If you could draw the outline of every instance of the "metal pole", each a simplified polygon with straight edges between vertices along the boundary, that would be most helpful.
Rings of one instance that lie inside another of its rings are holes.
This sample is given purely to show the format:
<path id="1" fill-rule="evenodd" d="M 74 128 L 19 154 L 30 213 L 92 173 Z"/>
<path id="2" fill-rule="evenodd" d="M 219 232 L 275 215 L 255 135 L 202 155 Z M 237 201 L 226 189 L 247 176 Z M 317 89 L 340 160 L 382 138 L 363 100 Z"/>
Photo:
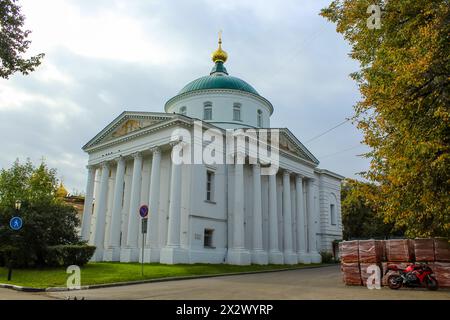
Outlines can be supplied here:
<path id="1" fill-rule="evenodd" d="M 11 281 L 12 275 L 12 268 L 13 267 L 9 266 L 8 271 L 8 281 Z"/>
<path id="2" fill-rule="evenodd" d="M 144 275 L 144 253 L 145 237 L 145 233 L 142 233 L 142 252 L 141 256 L 142 254 L 141 273 L 143 277 Z"/>

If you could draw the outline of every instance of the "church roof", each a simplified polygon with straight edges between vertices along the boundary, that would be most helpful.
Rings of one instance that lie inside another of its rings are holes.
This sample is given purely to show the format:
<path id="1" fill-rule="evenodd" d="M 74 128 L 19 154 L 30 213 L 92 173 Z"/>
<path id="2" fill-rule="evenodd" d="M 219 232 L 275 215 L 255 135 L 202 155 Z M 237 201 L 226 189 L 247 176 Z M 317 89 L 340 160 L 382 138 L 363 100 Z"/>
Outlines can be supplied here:
<path id="1" fill-rule="evenodd" d="M 181 94 L 199 90 L 214 89 L 229 89 L 247 92 L 252 94 L 259 95 L 257 91 L 249 84 L 243 80 L 239 78 L 227 75 L 227 74 L 216 72 L 208 76 L 201 77 L 187 84 L 178 94 Z"/>

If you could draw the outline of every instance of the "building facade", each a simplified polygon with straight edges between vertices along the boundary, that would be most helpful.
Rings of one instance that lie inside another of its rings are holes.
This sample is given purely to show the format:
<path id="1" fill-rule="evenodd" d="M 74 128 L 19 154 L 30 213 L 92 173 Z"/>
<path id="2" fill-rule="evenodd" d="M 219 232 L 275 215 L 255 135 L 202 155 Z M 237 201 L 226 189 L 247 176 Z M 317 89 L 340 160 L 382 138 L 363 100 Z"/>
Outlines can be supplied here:
<path id="1" fill-rule="evenodd" d="M 270 129 L 270 118 L 274 110 L 273 105 L 245 81 L 229 75 L 224 65 L 228 56 L 220 46 L 213 54 L 214 67 L 209 75 L 192 81 L 165 104 L 165 113 L 145 112 L 123 112 L 82 148 L 89 156 L 86 194 L 81 233 L 81 237 L 97 247 L 93 261 L 136 261 L 173 263 L 286 264 L 321 262 L 320 251 L 331 251 L 333 241 L 342 239 L 340 184 L 343 176 L 318 168 L 319 162 L 287 128 Z M 261 146 L 260 137 L 269 135 L 270 154 L 278 154 L 276 165 L 260 160 L 249 142 L 252 138 L 258 140 L 257 145 Z M 149 206 L 147 233 L 143 239 L 139 209 L 144 204 Z M 212 141 L 228 146 L 227 136 L 234 131 L 232 149 L 219 148 L 210 153 Z M 199 146 L 201 156 L 207 154 L 218 161 L 195 161 L 194 148 Z M 181 163 L 173 158 L 175 154 L 190 160 Z M 240 150 L 237 140 L 240 136 L 246 141 Z M 270 174 L 265 174 L 267 167 L 275 170 Z"/>

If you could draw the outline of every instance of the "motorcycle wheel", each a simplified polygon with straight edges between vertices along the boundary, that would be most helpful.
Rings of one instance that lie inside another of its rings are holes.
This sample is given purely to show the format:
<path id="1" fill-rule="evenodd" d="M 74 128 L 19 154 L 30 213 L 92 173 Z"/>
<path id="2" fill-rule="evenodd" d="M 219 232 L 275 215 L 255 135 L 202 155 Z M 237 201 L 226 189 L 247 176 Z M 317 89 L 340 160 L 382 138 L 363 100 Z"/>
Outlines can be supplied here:
<path id="1" fill-rule="evenodd" d="M 402 284 L 402 279 L 400 276 L 396 275 L 392 275 L 388 278 L 387 282 L 390 289 L 396 290 L 400 288 L 401 288 Z"/>
<path id="2" fill-rule="evenodd" d="M 436 279 L 432 276 L 428 276 L 425 280 L 426 286 L 428 290 L 435 291 L 438 289 L 438 283 Z"/>

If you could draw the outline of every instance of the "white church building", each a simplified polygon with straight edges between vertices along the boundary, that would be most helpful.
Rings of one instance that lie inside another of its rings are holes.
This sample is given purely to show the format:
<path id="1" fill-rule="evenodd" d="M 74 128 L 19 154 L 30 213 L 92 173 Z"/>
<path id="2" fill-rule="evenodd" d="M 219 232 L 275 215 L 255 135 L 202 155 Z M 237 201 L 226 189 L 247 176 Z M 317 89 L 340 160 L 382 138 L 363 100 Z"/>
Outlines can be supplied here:
<path id="1" fill-rule="evenodd" d="M 270 128 L 270 118 L 274 110 L 273 105 L 245 81 L 229 75 L 224 65 L 228 57 L 219 40 L 219 47 L 212 55 L 214 66 L 210 73 L 189 83 L 174 97 L 166 102 L 163 113 L 124 111 L 82 148 L 89 155 L 85 204 L 82 221 L 81 237 L 96 246 L 93 261 L 115 261 L 128 262 L 139 261 L 169 264 L 182 263 L 277 264 L 315 263 L 321 261 L 320 252 L 331 251 L 334 240 L 342 239 L 340 184 L 343 177 L 330 171 L 318 168 L 319 162 L 287 128 Z M 264 161 L 257 156 L 260 149 L 251 147 L 251 139 L 259 141 L 259 147 L 266 145 L 272 160 Z M 149 205 L 147 234 L 142 234 L 139 207 Z M 229 147 L 232 136 L 231 148 L 211 151 L 212 140 Z M 220 161 L 203 161 L 203 154 Z M 180 163 L 173 155 L 192 160 Z M 200 160 L 197 155 L 193 147 L 200 147 Z M 247 143 L 239 145 L 238 139 L 243 137 Z"/>

